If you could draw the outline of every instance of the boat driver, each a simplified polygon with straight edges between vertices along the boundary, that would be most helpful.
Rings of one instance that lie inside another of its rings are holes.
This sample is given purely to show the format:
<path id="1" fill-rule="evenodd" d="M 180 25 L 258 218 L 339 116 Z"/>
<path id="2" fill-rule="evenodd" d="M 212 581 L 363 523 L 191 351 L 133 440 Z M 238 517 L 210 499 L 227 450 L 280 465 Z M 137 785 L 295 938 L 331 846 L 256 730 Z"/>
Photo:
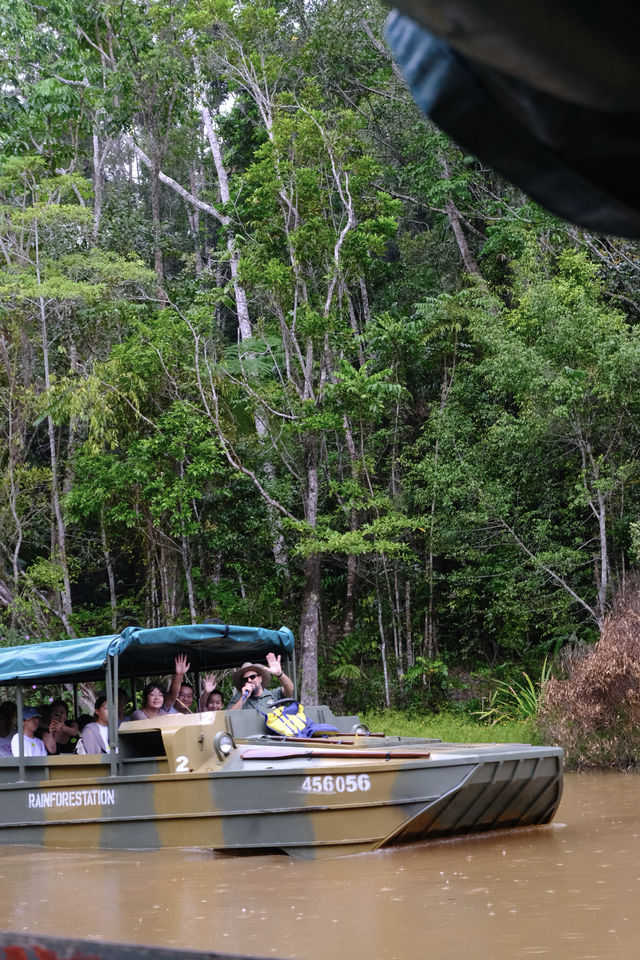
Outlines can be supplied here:
<path id="1" fill-rule="evenodd" d="M 233 684 L 236 689 L 230 701 L 228 709 L 255 709 L 266 713 L 273 703 L 281 699 L 292 697 L 294 688 L 291 680 L 282 670 L 280 655 L 276 657 L 273 653 L 267 653 L 267 667 L 246 661 L 233 675 Z M 273 678 L 279 681 L 279 685 L 274 688 L 268 688 Z"/>

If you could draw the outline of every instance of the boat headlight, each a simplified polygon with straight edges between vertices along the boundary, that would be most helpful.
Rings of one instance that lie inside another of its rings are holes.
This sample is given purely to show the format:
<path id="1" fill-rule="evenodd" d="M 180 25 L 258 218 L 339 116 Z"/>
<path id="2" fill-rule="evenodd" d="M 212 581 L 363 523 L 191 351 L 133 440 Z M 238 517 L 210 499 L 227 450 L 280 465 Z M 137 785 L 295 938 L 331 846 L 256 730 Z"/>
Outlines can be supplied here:
<path id="1" fill-rule="evenodd" d="M 218 756 L 222 760 L 229 756 L 231 752 L 235 749 L 235 743 L 231 735 L 225 731 L 221 731 L 216 734 L 214 738 L 214 747 Z"/>
<path id="2" fill-rule="evenodd" d="M 352 727 L 351 733 L 357 736 L 368 736 L 370 733 L 370 729 L 365 725 L 367 724 L 359 723 Z"/>

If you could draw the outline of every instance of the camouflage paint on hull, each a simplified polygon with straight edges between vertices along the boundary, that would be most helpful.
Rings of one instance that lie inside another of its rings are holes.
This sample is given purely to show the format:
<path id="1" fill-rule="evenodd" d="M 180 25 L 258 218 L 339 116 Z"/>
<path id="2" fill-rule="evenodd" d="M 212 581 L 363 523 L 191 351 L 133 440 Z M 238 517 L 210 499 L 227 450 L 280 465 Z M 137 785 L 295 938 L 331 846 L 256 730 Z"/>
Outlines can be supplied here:
<path id="1" fill-rule="evenodd" d="M 0 758 L 0 793 L 3 797 L 0 843 L 117 849 L 201 847 L 224 851 L 283 851 L 299 857 L 327 857 L 370 851 L 396 844 L 491 829 L 548 822 L 556 811 L 562 791 L 562 751 L 558 748 L 500 744 L 466 746 L 406 738 L 371 738 L 340 734 L 332 757 L 318 756 L 323 746 L 280 742 L 263 735 L 262 718 L 241 721 L 262 727 L 235 741 L 227 757 L 218 753 L 213 739 L 234 726 L 233 716 L 223 712 L 185 717 L 179 715 L 121 725 L 118 757 L 70 756 L 26 759 L 23 780 L 19 779 L 18 760 Z"/>

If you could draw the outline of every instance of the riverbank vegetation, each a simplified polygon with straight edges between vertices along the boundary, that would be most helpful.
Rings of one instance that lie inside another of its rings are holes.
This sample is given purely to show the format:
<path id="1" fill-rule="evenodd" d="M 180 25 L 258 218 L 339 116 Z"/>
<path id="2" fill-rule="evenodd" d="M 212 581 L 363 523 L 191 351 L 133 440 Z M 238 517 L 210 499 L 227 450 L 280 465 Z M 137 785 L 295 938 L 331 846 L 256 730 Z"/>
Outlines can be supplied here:
<path id="1" fill-rule="evenodd" d="M 469 711 L 505 708 L 494 697 L 530 680 L 535 694 L 545 662 L 596 641 L 614 596 L 638 561 L 640 409 L 640 255 L 634 242 L 596 236 L 558 221 L 457 148 L 417 112 L 383 42 L 384 9 L 375 2 L 274 3 L 183 0 L 124 5 L 107 0 L 41 5 L 24 0 L 3 21 L 0 205 L 0 623 L 3 643 L 118 631 L 127 625 L 220 620 L 291 626 L 299 639 L 303 697 L 355 711 L 389 708 L 419 713 L 466 703 Z"/>
<path id="2" fill-rule="evenodd" d="M 640 754 L 640 583 L 634 577 L 618 597 L 612 611 L 605 620 L 600 638 L 595 647 L 572 652 L 562 676 L 552 678 L 545 684 L 538 714 L 539 727 L 542 735 L 562 744 L 569 767 L 613 767 L 624 769 L 637 767 Z"/>
<path id="3" fill-rule="evenodd" d="M 482 743 L 501 742 L 541 744 L 545 743 L 535 722 L 531 720 L 516 720 L 504 721 L 496 726 L 490 726 L 469 714 L 459 711 L 445 710 L 434 713 L 426 713 L 415 714 L 394 710 L 368 711 L 363 718 L 372 732 L 382 732 L 391 736 L 415 736 L 439 739 L 447 742 L 468 743 Z"/>

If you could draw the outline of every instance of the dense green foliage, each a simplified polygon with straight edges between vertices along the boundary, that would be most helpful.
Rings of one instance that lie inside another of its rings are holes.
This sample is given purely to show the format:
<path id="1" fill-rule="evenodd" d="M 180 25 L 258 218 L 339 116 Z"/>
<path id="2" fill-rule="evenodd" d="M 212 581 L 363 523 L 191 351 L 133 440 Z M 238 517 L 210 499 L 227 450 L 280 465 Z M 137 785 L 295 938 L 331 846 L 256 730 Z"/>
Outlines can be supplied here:
<path id="1" fill-rule="evenodd" d="M 418 114 L 383 45 L 384 8 L 364 0 L 312 4 L 191 0 L 123 5 L 112 0 L 9 4 L 1 0 L 3 105 L 0 115 L 0 618 L 6 638 L 108 633 L 134 621 L 150 625 L 207 619 L 291 626 L 299 637 L 303 692 L 358 711 L 378 705 L 439 709 L 452 695 L 476 695 L 460 672 L 489 667 L 508 684 L 514 668 L 538 678 L 541 662 L 571 642 L 594 640 L 616 590 L 638 558 L 640 369 L 638 249 L 627 241 L 591 236 L 554 219 L 458 149 Z"/>
<path id="2" fill-rule="evenodd" d="M 542 744 L 541 739 L 534 723 L 530 721 L 511 721 L 502 723 L 497 727 L 476 722 L 467 714 L 445 710 L 437 713 L 416 715 L 394 710 L 377 710 L 368 712 L 364 718 L 371 732 L 383 732 L 390 736 L 426 737 L 454 743 L 523 743 Z"/>

